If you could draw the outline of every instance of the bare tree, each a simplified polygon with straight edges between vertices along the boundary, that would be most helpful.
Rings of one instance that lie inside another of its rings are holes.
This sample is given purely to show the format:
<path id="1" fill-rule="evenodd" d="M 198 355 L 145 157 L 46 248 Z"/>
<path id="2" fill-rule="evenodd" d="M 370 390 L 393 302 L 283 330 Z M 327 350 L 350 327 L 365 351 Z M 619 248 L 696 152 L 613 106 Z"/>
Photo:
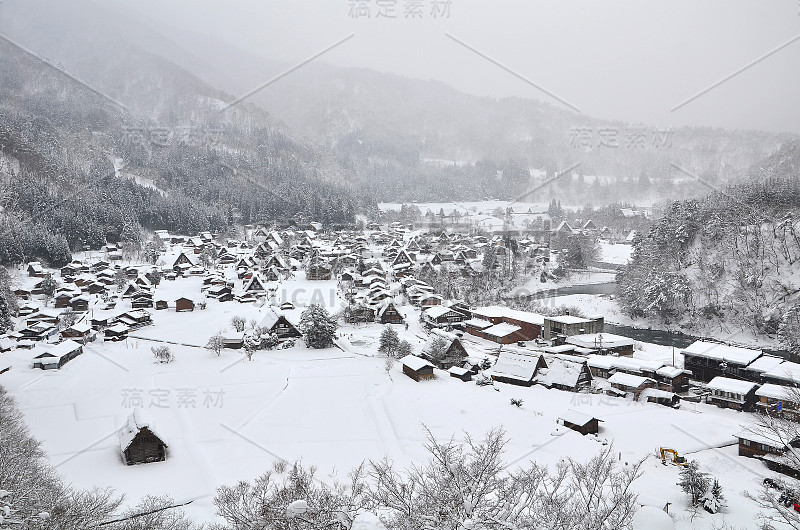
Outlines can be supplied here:
<path id="1" fill-rule="evenodd" d="M 222 350 L 225 346 L 225 338 L 222 332 L 218 332 L 210 337 L 205 347 L 214 352 L 218 356 L 220 355 Z"/>
<path id="2" fill-rule="evenodd" d="M 174 360 L 174 356 L 168 346 L 163 345 L 161 346 L 150 347 L 152 352 L 156 358 L 160 363 L 169 363 Z"/>
<path id="3" fill-rule="evenodd" d="M 241 332 L 245 330 L 246 324 L 246 318 L 236 315 L 231 318 L 231 324 L 233 328 L 236 332 Z"/>
<path id="4" fill-rule="evenodd" d="M 794 446 L 800 438 L 800 424 L 796 420 L 800 403 L 800 389 L 787 387 L 780 411 L 769 409 L 754 415 L 752 422 L 745 430 L 775 446 L 788 448 L 780 455 L 774 455 L 777 463 L 790 469 L 800 470 L 800 453 Z M 762 490 L 757 493 L 745 492 L 745 495 L 755 501 L 762 511 L 757 515 L 762 528 L 767 529 L 783 526 L 800 529 L 800 513 L 795 512 L 791 503 L 787 506 L 783 498 L 765 484 Z M 783 496 L 790 500 L 800 491 L 800 481 L 788 476 L 782 481 Z"/>
<path id="5" fill-rule="evenodd" d="M 406 530 L 425 528 L 469 528 L 475 530 L 487 530 L 513 528 L 537 528 L 546 520 L 548 528 L 558 530 L 581 528 L 601 530 L 627 527 L 638 505 L 630 484 L 640 476 L 641 461 L 617 470 L 611 447 L 606 448 L 585 464 L 568 459 L 559 463 L 555 472 L 534 463 L 518 471 L 509 471 L 502 458 L 505 439 L 503 431 L 496 430 L 488 433 L 483 441 L 478 441 L 467 435 L 465 444 L 437 443 L 429 431 L 426 447 L 432 458 L 424 465 L 404 472 L 397 472 L 389 461 L 372 462 L 368 473 L 371 483 L 368 493 L 372 502 L 388 514 L 387 523 L 390 528 Z"/>
<path id="6" fill-rule="evenodd" d="M 210 530 L 316 530 L 350 528 L 353 518 L 365 508 L 363 496 L 364 486 L 362 467 L 357 468 L 349 475 L 347 484 L 335 483 L 329 486 L 316 479 L 315 468 L 304 468 L 299 462 L 291 466 L 277 465 L 251 483 L 243 481 L 234 486 L 223 486 L 218 489 L 214 502 L 217 508 L 217 514 L 225 520 L 226 525 L 212 525 Z"/>

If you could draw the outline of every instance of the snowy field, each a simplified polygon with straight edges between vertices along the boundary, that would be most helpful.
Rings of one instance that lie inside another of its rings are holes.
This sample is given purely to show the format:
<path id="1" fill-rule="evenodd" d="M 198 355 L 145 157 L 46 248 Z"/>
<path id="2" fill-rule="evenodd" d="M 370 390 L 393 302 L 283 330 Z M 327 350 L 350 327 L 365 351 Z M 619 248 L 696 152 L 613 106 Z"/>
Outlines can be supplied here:
<path id="1" fill-rule="evenodd" d="M 377 352 L 380 324 L 340 327 L 337 349 L 310 350 L 300 340 L 290 349 L 257 352 L 249 362 L 240 350 L 224 350 L 219 357 L 202 347 L 213 333 L 228 328 L 234 314 L 259 323 L 265 310 L 257 304 L 223 303 L 210 299 L 206 309 L 192 312 L 152 311 L 155 324 L 138 330 L 124 343 L 94 342 L 59 371 L 30 369 L 30 351 L 16 350 L 3 355 L 14 367 L 2 376 L 3 384 L 18 400 L 25 418 L 59 472 L 79 487 L 114 486 L 132 506 L 147 494 L 170 494 L 179 502 L 193 500 L 187 510 L 201 521 L 214 519 L 213 495 L 218 486 L 256 478 L 278 458 L 317 466 L 321 480 L 344 479 L 348 471 L 366 460 L 388 456 L 403 468 L 424 459 L 425 426 L 440 440 L 462 440 L 465 432 L 478 436 L 497 426 L 507 431 L 506 461 L 519 466 L 531 460 L 552 465 L 565 456 L 586 461 L 607 442 L 612 443 L 622 464 L 646 457 L 644 476 L 635 483 L 643 504 L 662 507 L 669 501 L 679 529 L 708 528 L 724 520 L 740 528 L 750 528 L 758 507 L 740 494 L 745 490 L 754 491 L 767 471 L 760 462 L 736 456 L 733 434 L 749 421 L 749 415 L 705 405 L 684 403 L 680 410 L 604 396 L 498 384 L 487 387 L 462 382 L 437 369 L 435 381 L 417 383 L 405 376 L 396 364 L 388 374 Z M 661 446 L 674 448 L 720 479 L 731 508 L 715 516 L 703 513 L 691 520 L 684 495 L 677 486 L 678 469 L 661 465 L 654 452 Z M 122 465 L 116 433 L 136 406 L 145 410 L 169 445 L 167 461 L 139 466 Z M 296 308 L 285 312 L 295 323 L 308 303 L 321 303 L 334 313 L 343 303 L 335 281 L 307 281 L 300 272 L 298 278 L 278 283 L 274 304 L 291 301 Z M 577 295 L 552 298 L 552 304 L 577 304 L 588 313 L 604 313 L 608 321 L 625 322 L 611 297 Z M 556 417 L 570 408 L 602 419 L 600 436 L 594 438 L 557 428 Z M 172 300 L 184 295 L 199 299 L 201 279 L 184 278 L 160 283 L 154 298 Z M 401 305 L 410 329 L 396 328 L 418 353 L 427 338 L 415 307 Z M 496 345 L 468 335 L 463 342 L 471 356 L 481 358 L 496 350 Z M 177 358 L 172 364 L 156 364 L 150 348 L 166 341 Z M 671 359 L 671 348 L 646 344 L 635 356 L 650 359 Z M 605 280 L 593 272 L 582 283 Z M 521 409 L 509 404 L 512 397 L 524 400 Z M 92 315 L 102 314 L 95 304 Z M 35 280 L 20 278 L 25 285 Z"/>
<path id="2" fill-rule="evenodd" d="M 630 259 L 633 248 L 633 245 L 619 244 L 612 244 L 601 240 L 600 245 L 601 255 L 598 261 L 618 265 L 626 265 Z"/>
<path id="3" fill-rule="evenodd" d="M 209 301 L 207 310 L 190 313 L 154 312 L 156 324 L 135 334 L 152 340 L 130 338 L 126 343 L 95 343 L 59 371 L 45 372 L 28 368 L 29 352 L 19 351 L 6 354 L 15 367 L 4 375 L 4 384 L 18 400 L 34 435 L 42 440 L 53 464 L 72 482 L 81 487 L 113 485 L 133 503 L 148 493 L 169 493 L 179 501 L 194 499 L 188 511 L 205 521 L 213 517 L 212 499 L 216 486 L 253 478 L 269 468 L 276 458 L 318 466 L 322 480 L 340 478 L 364 460 L 388 456 L 403 467 L 423 459 L 424 424 L 440 439 L 463 439 L 464 431 L 479 435 L 496 426 L 508 432 L 507 461 L 522 464 L 531 459 L 550 465 L 567 456 L 585 460 L 601 449 L 600 441 L 569 431 L 554 437 L 557 415 L 571 408 L 603 419 L 599 440 L 613 441 L 619 459 L 629 462 L 649 455 L 643 476 L 637 483 L 644 504 L 663 506 L 668 501 L 688 520 L 677 528 L 690 528 L 683 495 L 676 485 L 678 469 L 664 466 L 653 456 L 658 446 L 669 446 L 700 460 L 706 470 L 718 476 L 731 502 L 727 520 L 745 526 L 753 519 L 755 505 L 739 498 L 738 491 L 755 488 L 764 470 L 760 462 L 736 457 L 732 436 L 749 416 L 704 405 L 686 404 L 681 411 L 603 396 L 497 384 L 494 388 L 461 382 L 438 370 L 434 382 L 417 383 L 404 375 L 397 364 L 387 375 L 382 359 L 374 357 L 381 325 L 342 328 L 341 349 L 309 350 L 300 341 L 291 349 L 259 352 L 248 362 L 240 351 L 226 350 L 218 357 L 201 347 L 170 345 L 177 359 L 169 365 L 156 364 L 149 348 L 159 339 L 201 345 L 216 331 L 225 327 L 233 313 L 258 320 L 259 307 Z M 143 407 L 169 442 L 167 462 L 126 467 L 120 459 L 116 433 L 134 406 Z M 399 333 L 418 349 L 425 336 L 410 313 L 411 327 Z M 472 355 L 484 355 L 491 345 L 470 336 L 465 344 Z M 165 289 L 182 290 L 194 279 L 165 282 Z M 636 354 L 657 358 L 667 353 L 655 346 Z M 707 528 L 712 516 L 701 515 L 694 520 L 694 528 Z M 511 396 L 525 400 L 521 409 L 508 404 Z"/>

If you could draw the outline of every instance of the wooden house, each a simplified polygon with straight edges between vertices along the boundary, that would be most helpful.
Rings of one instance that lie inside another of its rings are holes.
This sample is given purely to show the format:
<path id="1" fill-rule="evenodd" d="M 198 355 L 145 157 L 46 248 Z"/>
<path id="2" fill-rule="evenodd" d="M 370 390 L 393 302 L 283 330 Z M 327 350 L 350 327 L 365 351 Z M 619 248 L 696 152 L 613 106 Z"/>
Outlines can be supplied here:
<path id="1" fill-rule="evenodd" d="M 132 297 L 131 301 L 131 305 L 133 309 L 138 309 L 153 308 L 153 299 L 152 295 L 148 292 L 139 292 Z"/>
<path id="2" fill-rule="evenodd" d="M 557 356 L 549 362 L 547 367 L 539 369 L 535 382 L 541 384 L 546 387 L 575 392 L 590 385 L 592 380 L 592 375 L 588 366 L 584 360 L 561 358 Z"/>
<path id="3" fill-rule="evenodd" d="M 421 356 L 432 363 L 437 367 L 441 369 L 446 370 L 454 366 L 462 366 L 467 358 L 468 354 L 458 337 L 454 334 L 443 331 L 439 329 L 433 329 L 426 344 L 423 346 Z M 438 343 L 444 344 L 444 348 L 440 351 L 434 351 L 434 347 Z"/>
<path id="4" fill-rule="evenodd" d="M 434 366 L 429 362 L 419 357 L 412 355 L 408 355 L 399 360 L 403 367 L 403 372 L 409 377 L 416 381 L 431 380 L 434 378 Z"/>
<path id="5" fill-rule="evenodd" d="M 762 356 L 762 351 L 753 349 L 737 347 L 724 344 L 706 341 L 696 341 L 681 352 L 684 357 L 684 368 L 690 370 L 694 378 L 700 381 L 708 382 L 719 376 L 744 379 L 747 374 L 746 367 Z"/>
<path id="6" fill-rule="evenodd" d="M 155 309 L 158 310 L 164 310 L 168 309 L 168 301 L 163 299 L 160 299 L 155 301 Z"/>
<path id="7" fill-rule="evenodd" d="M 94 339 L 94 336 L 91 324 L 86 320 L 76 323 L 66 329 L 62 330 L 61 333 L 62 338 L 71 339 L 82 344 L 89 342 Z"/>
<path id="8" fill-rule="evenodd" d="M 451 366 L 448 370 L 450 377 L 456 378 L 462 381 L 467 382 L 472 380 L 473 371 L 469 368 L 458 366 Z"/>
<path id="9" fill-rule="evenodd" d="M 490 326 L 483 329 L 480 336 L 485 339 L 500 344 L 511 344 L 526 339 L 521 333 L 521 328 L 518 326 L 504 322 Z"/>
<path id="10" fill-rule="evenodd" d="M 377 313 L 378 321 L 382 324 L 404 324 L 404 317 L 397 309 L 391 300 L 384 300 Z"/>
<path id="11" fill-rule="evenodd" d="M 39 261 L 35 261 L 27 264 L 27 272 L 30 277 L 45 277 L 47 274 L 47 272 Z"/>
<path id="12" fill-rule="evenodd" d="M 675 393 L 684 393 L 689 391 L 689 381 L 692 374 L 691 371 L 670 366 L 665 366 L 658 369 L 654 372 L 654 378 L 658 383 L 658 387 L 663 390 Z"/>
<path id="13" fill-rule="evenodd" d="M 450 327 L 461 322 L 465 319 L 464 315 L 449 308 L 441 305 L 436 305 L 424 310 L 421 314 L 420 320 L 427 326 L 436 328 L 445 327 Z"/>
<path id="14" fill-rule="evenodd" d="M 165 461 L 168 446 L 165 438 L 158 433 L 150 420 L 146 418 L 141 409 L 135 409 L 119 432 L 118 436 L 121 454 L 125 465 L 131 465 Z"/>
<path id="15" fill-rule="evenodd" d="M 709 401 L 721 408 L 730 408 L 742 411 L 749 411 L 753 409 L 756 399 L 756 392 L 759 386 L 757 383 L 724 377 L 719 376 L 712 379 L 707 385 L 707 389 L 712 392 L 708 397 Z"/>
<path id="16" fill-rule="evenodd" d="M 70 302 L 75 295 L 70 292 L 61 292 L 54 297 L 54 308 L 66 308 L 70 307 Z"/>
<path id="17" fill-rule="evenodd" d="M 173 262 L 172 269 L 177 273 L 181 272 L 186 269 L 193 267 L 195 264 L 193 260 L 185 253 L 181 252 Z"/>
<path id="18" fill-rule="evenodd" d="M 474 309 L 470 311 L 472 317 L 467 324 L 467 332 L 474 335 L 503 344 L 507 344 L 519 341 L 528 341 L 540 338 L 545 317 L 536 313 L 522 311 L 500 306 L 488 306 Z M 486 324 L 508 324 L 515 327 L 511 334 L 505 332 L 513 329 L 507 326 L 491 330 L 489 336 L 485 336 L 484 331 L 491 326 Z"/>
<path id="19" fill-rule="evenodd" d="M 565 343 L 573 345 L 580 348 L 590 349 L 602 354 L 609 355 L 632 357 L 634 349 L 634 340 L 626 337 L 607 333 L 591 333 L 589 334 L 581 334 L 569 336 L 565 339 Z"/>
<path id="20" fill-rule="evenodd" d="M 599 433 L 599 422 L 602 421 L 590 415 L 570 409 L 561 414 L 557 419 L 558 423 L 583 435 Z"/>
<path id="21" fill-rule="evenodd" d="M 259 325 L 262 330 L 267 330 L 268 333 L 275 333 L 279 339 L 289 339 L 302 337 L 302 334 L 294 324 L 290 322 L 282 311 L 277 311 L 271 307 L 267 307 L 264 312 L 264 316 Z"/>
<path id="22" fill-rule="evenodd" d="M 214 285 L 207 290 L 207 295 L 209 298 L 213 298 L 221 302 L 224 302 L 233 300 L 233 294 L 231 288 L 226 285 Z"/>
<path id="23" fill-rule="evenodd" d="M 657 388 L 646 388 L 641 391 L 636 401 L 643 402 L 655 403 L 660 405 L 678 408 L 680 404 L 680 396 L 672 392 L 671 392 Z"/>
<path id="24" fill-rule="evenodd" d="M 791 476 L 796 477 L 800 476 L 800 471 L 789 465 L 790 460 L 783 458 L 784 453 L 790 450 L 795 451 L 800 447 L 800 440 L 795 440 L 787 444 L 785 440 L 780 439 L 776 436 L 774 437 L 767 433 L 757 433 L 746 431 L 735 435 L 738 440 L 738 455 L 740 456 L 758 459 L 765 463 L 769 469 Z"/>
<path id="25" fill-rule="evenodd" d="M 524 386 L 528 387 L 532 385 L 540 368 L 547 368 L 548 366 L 543 355 L 532 352 L 504 351 L 500 351 L 496 362 L 490 371 L 491 378 L 495 381 L 520 386 Z"/>
<path id="26" fill-rule="evenodd" d="M 66 340 L 49 348 L 41 347 L 36 348 L 33 352 L 33 356 L 32 367 L 44 370 L 59 369 L 83 352 L 82 345 L 72 340 Z"/>
<path id="27" fill-rule="evenodd" d="M 175 300 L 175 304 L 176 312 L 194 311 L 195 305 L 195 301 L 185 297 L 181 297 Z"/>
<path id="28" fill-rule="evenodd" d="M 241 349 L 244 344 L 244 332 L 228 332 L 223 335 L 223 342 L 225 348 L 236 349 Z"/>
<path id="29" fill-rule="evenodd" d="M 612 388 L 620 392 L 633 394 L 635 400 L 638 400 L 639 396 L 644 389 L 649 388 L 654 388 L 657 384 L 655 380 L 650 378 L 622 372 L 616 372 L 607 379 Z"/>
<path id="30" fill-rule="evenodd" d="M 244 285 L 244 292 L 250 294 L 257 294 L 266 292 L 266 284 L 264 280 L 257 274 L 253 274 L 249 281 Z"/>
<path id="31" fill-rule="evenodd" d="M 755 410 L 776 417 L 781 417 L 795 421 L 800 421 L 800 395 L 796 388 L 788 388 L 784 386 L 767 383 L 758 388 L 756 395 L 757 400 L 755 404 Z"/>
<path id="32" fill-rule="evenodd" d="M 128 334 L 130 330 L 130 327 L 122 323 L 118 323 L 104 329 L 104 341 L 119 341 L 127 339 Z"/>

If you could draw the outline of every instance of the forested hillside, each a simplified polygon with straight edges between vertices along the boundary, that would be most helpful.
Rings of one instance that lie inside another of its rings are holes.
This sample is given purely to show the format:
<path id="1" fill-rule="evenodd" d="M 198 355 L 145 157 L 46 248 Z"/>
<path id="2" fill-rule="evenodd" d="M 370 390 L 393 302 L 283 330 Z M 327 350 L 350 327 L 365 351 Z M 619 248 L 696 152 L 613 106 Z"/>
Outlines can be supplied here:
<path id="1" fill-rule="evenodd" d="M 637 238 L 631 263 L 618 277 L 621 307 L 632 316 L 682 324 L 699 329 L 718 323 L 760 334 L 778 335 L 787 347 L 793 348 L 793 321 L 800 305 L 800 144 L 794 143 L 786 146 L 751 170 L 748 180 L 720 189 L 702 199 L 675 202 L 649 232 Z"/>
<path id="2" fill-rule="evenodd" d="M 371 208 L 374 203 L 363 193 L 357 198 L 334 181 L 347 181 L 341 168 L 320 150 L 292 138 L 288 130 L 262 110 L 244 103 L 220 112 L 233 97 L 216 90 L 170 62 L 123 43 L 95 43 L 94 74 L 76 80 L 8 42 L 0 41 L 0 181 L 3 190 L 0 238 L 0 263 L 17 263 L 38 257 L 58 266 L 69 259 L 71 250 L 84 246 L 97 248 L 105 242 L 138 237 L 140 227 L 161 228 L 187 233 L 223 229 L 235 223 L 249 223 L 295 217 L 342 224 L 353 222 L 356 207 Z M 82 84 L 86 78 L 99 94 Z"/>

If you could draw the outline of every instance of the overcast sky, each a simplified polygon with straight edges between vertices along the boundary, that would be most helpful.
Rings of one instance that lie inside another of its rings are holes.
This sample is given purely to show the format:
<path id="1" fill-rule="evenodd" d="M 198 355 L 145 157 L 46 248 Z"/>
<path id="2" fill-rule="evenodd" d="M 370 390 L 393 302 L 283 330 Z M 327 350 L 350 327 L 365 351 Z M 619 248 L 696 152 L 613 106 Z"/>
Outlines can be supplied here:
<path id="1" fill-rule="evenodd" d="M 800 132 L 800 0 L 451 0 L 448 13 L 436 18 L 432 14 L 434 0 L 372 0 L 365 2 L 341 0 L 113 0 L 165 23 L 195 32 L 204 33 L 266 57 L 291 62 L 300 62 L 351 34 L 356 36 L 318 59 L 335 65 L 364 67 L 420 78 L 440 80 L 476 95 L 533 97 L 559 105 L 558 98 L 590 115 L 663 125 L 690 124 Z M 797 40 L 677 110 L 671 109 L 797 36 Z M 555 99 L 446 36 L 450 35 L 554 95 Z M 380 2 L 396 4 L 395 19 L 376 16 Z M 354 18 L 350 4 L 364 4 L 370 7 L 370 17 Z M 422 4 L 421 18 L 405 18 L 405 9 L 416 2 Z"/>

